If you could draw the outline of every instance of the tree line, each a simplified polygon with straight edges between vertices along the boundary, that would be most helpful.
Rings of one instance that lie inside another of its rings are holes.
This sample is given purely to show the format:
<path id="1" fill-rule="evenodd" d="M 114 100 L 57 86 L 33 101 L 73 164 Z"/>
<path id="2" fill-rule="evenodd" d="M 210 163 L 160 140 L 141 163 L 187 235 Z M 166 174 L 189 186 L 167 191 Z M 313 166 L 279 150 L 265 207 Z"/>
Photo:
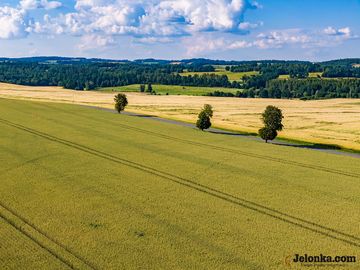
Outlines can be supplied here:
<path id="1" fill-rule="evenodd" d="M 323 79 L 324 76 L 335 77 L 339 75 L 346 77 L 353 77 L 360 73 L 360 69 L 349 62 L 344 61 L 324 64 L 295 61 L 291 62 L 283 61 L 272 61 L 252 62 L 234 66 L 228 66 L 229 70 L 234 71 L 252 69 L 260 72 L 256 76 L 244 76 L 242 81 L 230 81 L 226 75 L 207 74 L 182 76 L 178 75 L 185 70 L 200 71 L 211 71 L 215 68 L 210 65 L 191 64 L 187 65 L 181 64 L 142 64 L 131 62 L 120 63 L 100 62 L 81 62 L 77 64 L 70 62 L 61 62 L 61 64 L 54 64 L 35 62 L 6 61 L 0 62 L 0 81 L 10 83 L 35 86 L 62 86 L 67 89 L 82 90 L 92 90 L 103 87 L 111 87 L 138 84 L 144 85 L 155 84 L 207 87 L 219 87 L 240 89 L 235 93 L 230 93 L 218 91 L 208 94 L 212 96 L 251 98 L 257 97 L 266 98 L 294 98 L 311 99 L 334 98 L 360 98 L 360 80 L 355 78 L 349 79 Z M 307 78 L 308 73 L 323 70 L 323 77 L 315 78 Z M 290 79 L 282 80 L 277 77 L 284 74 L 290 74 Z"/>
<path id="2" fill-rule="evenodd" d="M 34 86 L 63 86 L 64 88 L 78 90 L 92 90 L 97 88 L 106 87 L 122 86 L 133 84 L 146 84 L 151 83 L 171 85 L 214 87 L 240 87 L 240 85 L 235 83 L 230 83 L 226 75 L 218 76 L 214 74 L 209 74 L 189 76 L 180 76 L 179 73 L 183 72 L 184 67 L 180 65 L 149 65 L 129 63 L 123 64 L 113 63 L 96 63 L 72 65 L 60 64 L 45 64 L 29 62 L 2 62 L 0 65 L 0 81 L 10 83 Z"/>

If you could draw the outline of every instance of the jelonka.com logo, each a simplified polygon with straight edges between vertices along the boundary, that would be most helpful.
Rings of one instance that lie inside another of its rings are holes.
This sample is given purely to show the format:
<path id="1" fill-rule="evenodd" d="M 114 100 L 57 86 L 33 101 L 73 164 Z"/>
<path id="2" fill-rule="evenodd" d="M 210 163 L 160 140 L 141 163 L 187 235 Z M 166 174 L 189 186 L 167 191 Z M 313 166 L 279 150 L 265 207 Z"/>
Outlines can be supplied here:
<path id="1" fill-rule="evenodd" d="M 284 262 L 285 266 L 290 268 L 295 265 L 299 266 L 308 267 L 315 267 L 313 266 L 322 267 L 320 266 L 327 267 L 341 267 L 352 266 L 357 263 L 358 263 L 356 255 L 326 255 L 321 253 L 316 255 L 304 254 L 295 254 L 286 256 Z"/>

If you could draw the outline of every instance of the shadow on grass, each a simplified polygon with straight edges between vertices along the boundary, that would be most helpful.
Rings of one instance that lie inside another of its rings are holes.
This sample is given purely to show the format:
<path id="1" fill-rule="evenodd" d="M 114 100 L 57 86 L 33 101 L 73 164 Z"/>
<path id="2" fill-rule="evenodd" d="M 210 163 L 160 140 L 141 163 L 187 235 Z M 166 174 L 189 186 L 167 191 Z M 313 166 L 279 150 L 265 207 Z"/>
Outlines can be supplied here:
<path id="1" fill-rule="evenodd" d="M 277 145 L 291 147 L 302 148 L 320 150 L 342 150 L 342 148 L 341 147 L 337 145 L 325 144 L 317 144 L 319 143 L 311 144 L 306 144 L 288 143 L 274 142 L 271 144 Z"/>
<path id="2" fill-rule="evenodd" d="M 220 131 L 209 130 L 208 132 L 210 133 L 223 135 L 236 136 L 244 136 L 251 137 L 255 137 L 258 135 L 255 133 L 236 133 L 232 132 Z"/>
<path id="3" fill-rule="evenodd" d="M 155 116 L 149 115 L 135 114 L 131 114 L 131 116 L 133 116 L 143 118 L 157 118 Z"/>

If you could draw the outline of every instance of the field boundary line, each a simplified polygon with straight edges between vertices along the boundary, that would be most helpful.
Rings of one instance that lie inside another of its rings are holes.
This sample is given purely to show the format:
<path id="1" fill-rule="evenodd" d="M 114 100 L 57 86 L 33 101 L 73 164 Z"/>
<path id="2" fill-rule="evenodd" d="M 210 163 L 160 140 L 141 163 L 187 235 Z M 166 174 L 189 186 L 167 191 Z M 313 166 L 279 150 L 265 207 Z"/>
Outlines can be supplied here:
<path id="1" fill-rule="evenodd" d="M 116 126 L 122 127 L 125 129 L 132 130 L 141 133 L 150 135 L 161 138 L 167 139 L 167 140 L 180 142 L 201 147 L 211 148 L 215 150 L 236 154 L 259 159 L 271 161 L 294 166 L 307 168 L 319 171 L 346 176 L 354 178 L 360 179 L 360 173 L 345 172 L 343 171 L 312 164 L 308 164 L 300 162 L 295 161 L 291 161 L 279 158 L 253 153 L 245 152 L 247 151 L 236 150 L 224 147 L 188 140 L 159 133 L 135 127 L 120 123 L 116 123 Z M 84 105 L 83 107 L 88 108 L 96 108 L 98 107 L 88 106 Z M 55 109 L 70 114 L 68 111 L 62 110 L 57 108 Z M 105 123 L 103 121 L 92 119 L 90 120 Z M 45 107 L 51 107 L 46 104 L 40 104 Z M 81 115 L 83 118 L 87 118 L 80 114 L 75 115 L 77 116 Z"/>
<path id="2" fill-rule="evenodd" d="M 7 223 L 20 233 L 24 235 L 47 252 L 67 266 L 72 269 L 90 269 L 95 270 L 97 269 L 84 259 L 67 248 L 67 247 L 55 240 L 50 237 L 16 212 L 8 207 L 2 202 L 0 202 L 0 217 Z"/>
<path id="3" fill-rule="evenodd" d="M 284 222 L 316 233 L 349 244 L 353 246 L 360 247 L 360 238 L 356 236 L 303 219 L 299 218 L 269 207 L 241 198 L 235 196 L 198 183 L 194 181 L 149 167 L 132 161 L 117 157 L 107 153 L 79 144 L 44 133 L 0 118 L 0 122 L 18 129 L 57 143 L 59 143 L 78 150 L 107 160 L 139 170 L 179 184 L 206 194 L 223 200 L 228 202 L 257 212 L 266 215 Z"/>
<path id="4" fill-rule="evenodd" d="M 144 130 L 138 128 L 125 125 L 119 123 L 118 126 L 126 127 L 128 129 L 156 136 L 170 140 L 175 141 L 186 143 L 192 145 L 204 147 L 208 147 L 220 151 L 232 153 L 255 158 L 262 159 L 295 166 L 303 167 L 320 171 L 352 177 L 360 179 L 360 174 L 346 172 L 339 170 L 328 168 L 316 165 L 307 164 L 295 161 L 291 161 L 273 157 L 269 157 L 269 156 L 246 152 L 245 151 L 235 150 L 219 146 L 197 142 L 192 141 L 179 138 Z"/>

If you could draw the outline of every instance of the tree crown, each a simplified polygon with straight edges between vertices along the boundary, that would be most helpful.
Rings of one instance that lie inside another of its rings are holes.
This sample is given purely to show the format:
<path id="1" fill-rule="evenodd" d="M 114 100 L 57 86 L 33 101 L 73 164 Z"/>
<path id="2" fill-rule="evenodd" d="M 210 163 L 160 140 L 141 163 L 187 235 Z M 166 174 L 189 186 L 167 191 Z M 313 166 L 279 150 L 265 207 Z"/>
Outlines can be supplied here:
<path id="1" fill-rule="evenodd" d="M 282 119 L 284 118 L 282 112 L 279 108 L 269 105 L 271 106 L 268 106 L 262 115 L 262 120 L 265 126 L 266 127 L 272 129 L 276 131 L 281 131 L 283 128 Z"/>

